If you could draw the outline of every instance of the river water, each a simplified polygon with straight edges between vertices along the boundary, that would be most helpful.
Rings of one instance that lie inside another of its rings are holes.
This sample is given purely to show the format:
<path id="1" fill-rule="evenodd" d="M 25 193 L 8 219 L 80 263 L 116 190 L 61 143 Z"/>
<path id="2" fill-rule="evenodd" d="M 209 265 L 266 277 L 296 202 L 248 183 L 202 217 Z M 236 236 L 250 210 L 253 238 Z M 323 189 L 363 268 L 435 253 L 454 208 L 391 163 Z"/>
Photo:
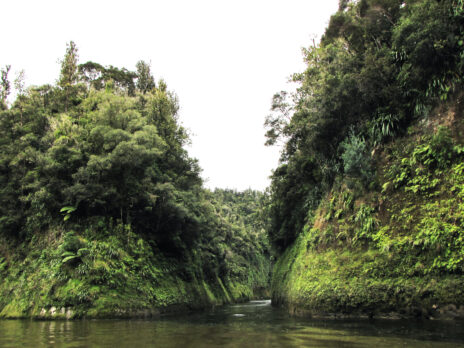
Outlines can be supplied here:
<path id="1" fill-rule="evenodd" d="M 68 321 L 42 321 L 18 320 L 0 321 L 0 347 L 46 347 L 50 346 L 65 347 L 206 347 L 333 347 L 464 347 L 464 322 L 452 321 L 344 320 L 321 320 L 290 317 L 283 310 L 272 307 L 269 301 L 253 301 L 243 304 L 220 307 L 210 311 L 180 315 L 171 315 L 151 320 L 90 320 Z"/>

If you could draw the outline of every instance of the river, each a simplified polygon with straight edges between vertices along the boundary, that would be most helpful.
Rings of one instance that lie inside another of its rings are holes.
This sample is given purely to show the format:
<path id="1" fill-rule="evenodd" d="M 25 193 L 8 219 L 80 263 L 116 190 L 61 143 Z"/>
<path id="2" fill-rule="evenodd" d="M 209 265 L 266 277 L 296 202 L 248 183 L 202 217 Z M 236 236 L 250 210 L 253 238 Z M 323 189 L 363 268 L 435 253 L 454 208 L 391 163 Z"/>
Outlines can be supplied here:
<path id="1" fill-rule="evenodd" d="M 169 315 L 151 320 L 89 320 L 67 321 L 44 321 L 16 320 L 0 321 L 0 347 L 120 347 L 275 347 L 421 347 L 464 347 L 464 321 L 365 320 L 321 320 L 290 317 L 283 310 L 272 307 L 269 301 L 252 301 L 247 303 L 220 307 L 210 311 L 180 315 Z"/>

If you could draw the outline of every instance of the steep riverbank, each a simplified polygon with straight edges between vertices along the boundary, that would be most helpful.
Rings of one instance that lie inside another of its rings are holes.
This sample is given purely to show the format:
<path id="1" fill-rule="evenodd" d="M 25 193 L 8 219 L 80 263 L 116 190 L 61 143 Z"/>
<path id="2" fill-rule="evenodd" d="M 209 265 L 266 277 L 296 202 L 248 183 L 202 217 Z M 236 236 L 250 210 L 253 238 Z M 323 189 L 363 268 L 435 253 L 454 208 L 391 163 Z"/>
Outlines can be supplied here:
<path id="1" fill-rule="evenodd" d="M 272 300 L 274 305 L 283 306 L 292 314 L 320 318 L 382 318 L 395 319 L 417 317 L 432 319 L 451 319 L 464 318 L 464 307 L 463 294 L 464 280 L 461 275 L 446 274 L 442 275 L 413 275 L 403 270 L 401 256 L 372 249 L 368 250 L 333 249 L 316 252 L 307 250 L 309 235 L 300 237 L 296 243 L 281 257 L 275 267 L 272 285 Z"/>
<path id="2" fill-rule="evenodd" d="M 296 93 L 281 92 L 274 96 L 271 115 L 266 119 L 268 144 L 283 142 L 279 167 L 273 172 L 270 190 L 270 217 L 269 238 L 277 258 L 272 281 L 273 303 L 285 305 L 292 313 L 320 316 L 388 317 L 458 318 L 464 317 L 464 72 L 464 2 L 460 0 L 427 0 L 413 1 L 361 0 L 357 1 L 340 1 L 338 11 L 333 14 L 319 44 L 313 44 L 303 51 L 306 67 L 305 72 L 293 74 L 293 80 L 299 85 Z"/>
<path id="3" fill-rule="evenodd" d="M 390 318 L 413 317 L 438 318 L 464 318 L 464 280 L 463 271 L 464 247 L 464 194 L 463 135 L 464 123 L 461 95 L 433 111 L 428 119 L 417 122 L 409 128 L 408 134 L 377 150 L 372 155 L 376 170 L 375 184 L 366 189 L 347 178 L 339 177 L 328 194 L 322 200 L 313 217 L 308 220 L 298 238 L 279 258 L 274 269 L 272 284 L 273 303 L 286 306 L 293 314 L 330 317 L 383 317 Z"/>
<path id="4" fill-rule="evenodd" d="M 146 240 L 136 236 L 129 228 L 119 225 L 112 229 L 110 235 L 81 232 L 68 232 L 58 229 L 52 229 L 42 238 L 36 238 L 28 243 L 20 246 L 0 263 L 1 280 L 0 285 L 0 318 L 68 319 L 77 318 L 105 318 L 150 317 L 166 312 L 200 309 L 228 303 L 245 301 L 261 295 L 267 281 L 267 276 L 252 268 L 248 269 L 248 280 L 207 274 L 202 271 L 203 261 L 197 257 L 195 252 L 189 254 L 189 259 L 181 259 L 167 256 L 155 251 Z"/>

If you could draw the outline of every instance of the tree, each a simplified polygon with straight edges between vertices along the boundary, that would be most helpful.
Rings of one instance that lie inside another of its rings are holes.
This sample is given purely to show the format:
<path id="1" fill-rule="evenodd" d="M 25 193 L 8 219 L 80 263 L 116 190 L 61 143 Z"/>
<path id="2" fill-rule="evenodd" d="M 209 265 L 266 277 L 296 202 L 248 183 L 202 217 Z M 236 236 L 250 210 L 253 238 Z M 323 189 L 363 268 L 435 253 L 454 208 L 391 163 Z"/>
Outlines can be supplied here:
<path id="1" fill-rule="evenodd" d="M 289 135 L 289 131 L 288 127 L 290 122 L 291 116 L 292 106 L 288 100 L 287 101 L 288 94 L 286 91 L 282 91 L 279 93 L 277 93 L 273 96 L 271 110 L 272 114 L 268 115 L 265 120 L 264 127 L 267 128 L 266 137 L 267 138 L 266 145 L 268 146 L 276 144 L 280 141 L 284 141 L 287 136 Z"/>
<path id="2" fill-rule="evenodd" d="M 144 61 L 140 60 L 141 61 L 138 61 L 136 65 L 137 71 L 137 83 L 136 85 L 138 90 L 144 94 L 156 87 L 155 84 L 153 76 L 151 74 L 150 69 L 150 65 Z"/>
<path id="3" fill-rule="evenodd" d="M 0 105 L 2 108 L 6 108 L 7 104 L 7 98 L 10 93 L 11 85 L 10 86 L 10 81 L 8 79 L 8 75 L 11 68 L 11 65 L 6 65 L 1 71 L 1 83 L 0 88 L 1 86 L 0 93 L 0 101 L 2 105 Z"/>
<path id="4" fill-rule="evenodd" d="M 78 69 L 82 80 L 86 82 L 88 86 L 98 90 L 102 89 L 109 83 L 113 84 L 117 89 L 130 96 L 135 96 L 135 84 L 133 80 L 137 78 L 137 74 L 124 68 L 120 69 L 116 67 L 112 66 L 105 67 L 97 63 L 90 61 L 79 65 Z"/>
<path id="5" fill-rule="evenodd" d="M 17 101 L 16 101 L 20 110 L 21 120 L 21 127 L 23 124 L 23 114 L 22 99 L 24 98 L 25 84 L 25 74 L 24 70 L 20 70 L 22 71 L 19 71 L 14 81 L 14 85 L 16 90 L 17 90 Z"/>
<path id="6" fill-rule="evenodd" d="M 74 85 L 78 82 L 78 64 L 77 66 L 78 58 L 78 50 L 76 44 L 71 40 L 67 45 L 66 52 L 64 58 L 61 62 L 61 69 L 60 76 L 58 82 L 58 86 L 61 87 L 64 92 L 64 107 L 66 113 L 68 110 L 69 104 Z"/>
<path id="7" fill-rule="evenodd" d="M 88 87 L 94 88 L 98 90 L 104 87 L 104 77 L 105 68 L 101 65 L 91 61 L 79 65 L 78 70 L 82 80 L 87 83 Z"/>

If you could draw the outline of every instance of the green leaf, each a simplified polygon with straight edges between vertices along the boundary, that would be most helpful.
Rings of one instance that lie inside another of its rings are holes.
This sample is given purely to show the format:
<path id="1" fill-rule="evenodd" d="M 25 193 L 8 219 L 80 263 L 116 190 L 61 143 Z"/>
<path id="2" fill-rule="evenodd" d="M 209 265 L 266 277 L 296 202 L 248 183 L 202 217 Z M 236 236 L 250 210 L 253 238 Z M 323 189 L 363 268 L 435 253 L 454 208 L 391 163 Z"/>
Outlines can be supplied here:
<path id="1" fill-rule="evenodd" d="M 67 206 L 62 208 L 61 207 L 60 212 L 62 212 L 71 213 L 75 211 L 76 211 L 77 208 L 72 206 Z"/>
<path id="2" fill-rule="evenodd" d="M 69 261 L 80 257 L 76 255 L 70 255 L 72 256 L 65 257 L 62 261 L 62 263 L 65 263 Z"/>
<path id="3" fill-rule="evenodd" d="M 392 182 L 388 181 L 382 185 L 382 191 L 380 192 L 384 193 L 386 190 L 387 192 L 387 190 L 391 183 Z"/>

